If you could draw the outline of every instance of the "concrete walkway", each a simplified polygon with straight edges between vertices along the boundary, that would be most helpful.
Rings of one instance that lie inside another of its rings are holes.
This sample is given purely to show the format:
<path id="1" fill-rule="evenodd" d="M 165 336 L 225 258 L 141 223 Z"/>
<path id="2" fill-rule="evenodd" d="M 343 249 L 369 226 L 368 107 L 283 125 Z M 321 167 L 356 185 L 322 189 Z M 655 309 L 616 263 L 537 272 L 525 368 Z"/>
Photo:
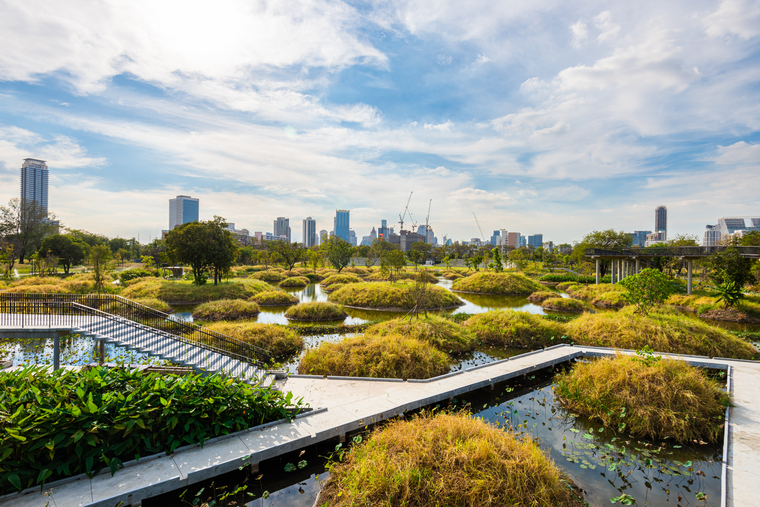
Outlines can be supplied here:
<path id="1" fill-rule="evenodd" d="M 280 389 L 292 392 L 314 408 L 320 407 L 326 410 L 299 418 L 291 424 L 281 423 L 262 429 L 243 432 L 207 442 L 203 449 L 196 446 L 179 450 L 170 456 L 161 456 L 128 465 L 113 477 L 107 471 L 91 479 L 83 478 L 61 482 L 46 487 L 47 496 L 42 496 L 37 488 L 24 495 L 16 495 L 0 499 L 0 507 L 54 506 L 62 507 L 91 505 L 113 507 L 121 500 L 127 505 L 139 505 L 142 499 L 186 486 L 238 468 L 246 462 L 255 465 L 266 459 L 324 441 L 421 407 L 442 401 L 540 369 L 569 361 L 577 357 L 615 354 L 609 349 L 561 345 L 555 347 L 452 374 L 429 381 L 394 381 L 296 376 L 277 384 Z M 732 370 L 734 403 L 731 413 L 726 481 L 727 505 L 732 507 L 760 505 L 760 398 L 756 394 L 760 379 L 760 363 L 684 356 L 675 356 L 692 364 Z"/>

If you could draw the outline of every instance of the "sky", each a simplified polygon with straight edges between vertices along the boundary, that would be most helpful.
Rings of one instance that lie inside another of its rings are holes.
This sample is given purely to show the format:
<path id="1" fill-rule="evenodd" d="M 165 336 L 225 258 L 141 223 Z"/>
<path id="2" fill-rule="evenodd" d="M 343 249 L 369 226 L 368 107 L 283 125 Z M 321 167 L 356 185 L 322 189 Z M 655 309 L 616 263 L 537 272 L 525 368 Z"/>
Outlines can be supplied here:
<path id="1" fill-rule="evenodd" d="M 313 216 L 319 229 L 331 230 L 336 209 L 351 209 L 351 226 L 360 238 L 385 219 L 394 224 L 413 191 L 409 208 L 416 223 L 424 225 L 427 213 L 436 236 L 465 240 L 480 236 L 474 213 L 488 238 L 497 229 L 544 235 L 544 241 L 571 242 L 596 229 L 653 230 L 655 206 L 668 205 L 668 233 L 698 235 L 721 217 L 760 215 L 760 0 L 525 1 L 256 1 L 174 2 L 150 0 L 123 2 L 0 0 L 0 205 L 19 194 L 20 163 L 27 157 L 46 159 L 50 170 L 49 206 L 65 226 L 147 242 L 169 226 L 169 199 L 181 194 L 199 198 L 201 220 L 218 215 L 250 231 L 271 231 L 276 216 L 289 217 L 294 240 L 301 241 L 301 219 Z"/>

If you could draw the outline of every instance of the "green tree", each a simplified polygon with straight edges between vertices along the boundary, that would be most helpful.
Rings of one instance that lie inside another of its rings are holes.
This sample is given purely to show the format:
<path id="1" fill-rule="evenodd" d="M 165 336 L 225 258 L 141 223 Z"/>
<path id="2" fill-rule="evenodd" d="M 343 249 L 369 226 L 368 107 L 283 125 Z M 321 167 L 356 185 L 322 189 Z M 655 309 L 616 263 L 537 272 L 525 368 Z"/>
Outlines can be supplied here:
<path id="1" fill-rule="evenodd" d="M 503 272 L 503 267 L 501 255 L 499 249 L 495 247 L 491 250 L 492 258 L 493 258 L 491 263 L 489 263 L 489 267 L 496 272 Z"/>
<path id="2" fill-rule="evenodd" d="M 323 243 L 320 248 L 325 252 L 327 260 L 339 273 L 351 262 L 352 248 L 350 244 L 337 236 L 332 236 Z"/>
<path id="3" fill-rule="evenodd" d="M 224 218 L 215 215 L 213 220 L 202 222 L 205 232 L 209 257 L 208 264 L 213 276 L 214 281 L 214 285 L 217 285 L 224 275 L 228 273 L 230 269 L 234 264 L 238 254 L 239 244 L 231 232 L 226 229 L 227 225 Z"/>
<path id="4" fill-rule="evenodd" d="M 395 282 L 401 269 L 403 269 L 406 265 L 406 258 L 400 250 L 393 249 L 385 251 L 380 258 L 381 273 L 388 274 L 391 281 Z"/>
<path id="5" fill-rule="evenodd" d="M 17 257 L 22 264 L 26 256 L 38 251 L 43 240 L 46 236 L 56 233 L 58 227 L 55 221 L 55 215 L 48 212 L 35 201 L 23 201 L 18 198 L 12 198 L 7 207 L 0 206 L 0 235 L 13 244 Z"/>
<path id="6" fill-rule="evenodd" d="M 388 251 L 395 250 L 400 250 L 397 246 L 390 242 L 385 240 L 376 239 L 372 243 L 368 256 L 375 258 L 381 258 L 383 253 Z"/>
<path id="7" fill-rule="evenodd" d="M 637 312 L 646 315 L 652 307 L 663 304 L 673 292 L 673 288 L 668 278 L 661 271 L 654 269 L 648 268 L 643 270 L 639 273 L 625 278 L 620 283 L 627 291 L 624 297 L 629 303 L 637 307 Z"/>
<path id="8" fill-rule="evenodd" d="M 711 277 L 717 285 L 726 284 L 732 282 L 740 289 L 746 284 L 754 280 L 754 276 L 752 273 L 752 259 L 742 257 L 737 248 L 733 246 L 729 246 L 725 251 L 712 254 L 706 261 L 712 272 Z"/>
<path id="9" fill-rule="evenodd" d="M 39 255 L 44 256 L 50 253 L 58 258 L 65 274 L 68 275 L 72 265 L 80 264 L 84 261 L 86 254 L 85 250 L 86 245 L 77 239 L 72 240 L 68 235 L 55 234 L 44 239 L 39 250 Z"/>
<path id="10" fill-rule="evenodd" d="M 585 249 L 594 248 L 610 250 L 618 250 L 631 247 L 633 240 L 629 234 L 623 231 L 616 231 L 612 229 L 601 231 L 594 231 L 586 235 L 580 242 L 575 245 L 569 259 L 577 263 L 586 262 Z M 609 261 L 602 261 L 600 266 L 601 276 L 605 275 L 609 265 Z M 560 248 L 565 245 L 559 245 Z"/>
<path id="11" fill-rule="evenodd" d="M 94 246 L 90 251 L 90 263 L 93 269 L 93 273 L 95 285 L 99 295 L 104 288 L 108 266 L 112 258 L 110 247 L 103 245 Z"/>
<path id="12" fill-rule="evenodd" d="M 286 240 L 270 240 L 267 245 L 270 252 L 275 254 L 279 260 L 287 266 L 288 270 L 292 270 L 296 263 L 306 258 L 306 251 L 299 243 L 292 243 Z"/>
<path id="13" fill-rule="evenodd" d="M 207 239 L 207 232 L 205 227 L 202 222 L 194 221 L 178 226 L 167 234 L 166 241 L 168 250 L 171 254 L 178 262 L 190 265 L 193 271 L 194 283 L 197 285 L 205 284 L 208 277 L 208 271 L 210 264 L 210 258 L 206 243 Z"/>
<path id="14" fill-rule="evenodd" d="M 415 270 L 421 261 L 423 257 L 423 253 L 419 250 L 412 249 L 408 251 L 407 252 L 407 256 L 410 261 L 415 265 Z"/>

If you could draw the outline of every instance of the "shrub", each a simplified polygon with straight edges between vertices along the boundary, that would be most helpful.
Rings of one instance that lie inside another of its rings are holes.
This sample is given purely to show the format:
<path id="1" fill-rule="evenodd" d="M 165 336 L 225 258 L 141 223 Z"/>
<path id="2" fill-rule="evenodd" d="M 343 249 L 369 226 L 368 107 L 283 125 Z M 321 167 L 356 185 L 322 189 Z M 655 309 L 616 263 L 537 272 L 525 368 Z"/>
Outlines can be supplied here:
<path id="1" fill-rule="evenodd" d="M 446 279 L 449 280 L 457 280 L 465 277 L 464 276 L 463 274 L 457 272 L 447 271 L 448 272 L 444 272 L 442 276 Z"/>
<path id="2" fill-rule="evenodd" d="M 256 303 L 242 300 L 228 300 L 224 299 L 205 303 L 196 306 L 192 313 L 194 319 L 208 321 L 234 320 L 255 318 L 260 312 L 259 307 Z"/>
<path id="3" fill-rule="evenodd" d="M 167 313 L 171 313 L 173 310 L 169 304 L 161 300 L 154 298 L 142 298 L 140 299 L 133 299 L 134 302 L 153 309 L 160 312 Z"/>
<path id="4" fill-rule="evenodd" d="M 535 303 L 541 303 L 545 300 L 558 297 L 559 295 L 558 293 L 549 291 L 541 291 L 535 292 L 527 297 L 528 301 Z"/>
<path id="5" fill-rule="evenodd" d="M 474 340 L 469 331 L 448 319 L 435 315 L 429 315 L 423 318 L 405 319 L 396 319 L 377 324 L 367 329 L 365 334 L 376 336 L 384 336 L 392 334 L 397 334 L 426 342 L 438 349 L 449 354 L 458 354 L 472 350 L 474 346 Z"/>
<path id="6" fill-rule="evenodd" d="M 556 344 L 566 340 L 563 326 L 556 322 L 545 319 L 538 315 L 527 312 L 521 312 L 510 310 L 498 310 L 474 315 L 463 324 L 468 329 L 472 331 L 480 342 L 484 344 L 514 348 L 537 348 Z"/>
<path id="7" fill-rule="evenodd" d="M 576 275 L 569 273 L 558 274 L 554 273 L 550 273 L 542 276 L 538 279 L 541 281 L 552 282 L 560 282 L 586 284 L 595 284 L 596 280 L 595 275 L 590 276 L 580 275 Z M 599 279 L 603 283 L 610 283 L 611 279 L 611 275 L 605 275 Z"/>
<path id="8" fill-rule="evenodd" d="M 292 270 L 286 271 L 282 273 L 288 277 L 302 276 L 306 276 L 309 274 L 313 274 L 313 272 L 310 268 L 301 267 L 297 268 L 293 268 Z"/>
<path id="9" fill-rule="evenodd" d="M 270 270 L 261 271 L 257 272 L 250 276 L 251 279 L 260 280 L 266 282 L 275 283 L 280 282 L 286 279 L 287 277 L 281 270 L 269 269 Z"/>
<path id="10" fill-rule="evenodd" d="M 280 287 L 305 287 L 310 284 L 310 280 L 304 276 L 298 276 L 296 277 L 291 277 L 287 278 L 280 283 Z"/>
<path id="11" fill-rule="evenodd" d="M 628 309 L 613 313 L 607 312 L 593 314 L 585 313 L 567 324 L 566 332 L 575 342 L 586 345 L 638 350 L 648 346 L 657 352 L 702 355 L 713 357 L 727 357 L 749 359 L 757 355 L 756 349 L 747 343 L 737 338 L 726 331 L 708 325 L 696 319 L 674 313 L 651 313 L 647 316 L 635 314 Z"/>
<path id="12" fill-rule="evenodd" d="M 408 421 L 399 419 L 372 433 L 364 443 L 355 447 L 342 460 L 329 463 L 329 478 L 320 493 L 317 504 L 338 507 L 365 505 L 388 507 L 399 505 L 420 506 L 453 506 L 457 507 L 486 505 L 578 507 L 584 505 L 582 497 L 532 439 L 518 439 L 514 434 L 495 427 L 466 413 L 457 414 L 419 415 Z"/>
<path id="13" fill-rule="evenodd" d="M 626 291 L 622 285 L 618 284 L 580 285 L 577 284 L 566 287 L 565 291 L 573 297 L 586 300 L 590 300 L 591 304 L 598 306 L 620 308 L 627 305 L 628 303 L 625 297 Z"/>
<path id="14" fill-rule="evenodd" d="M 570 410 L 600 421 L 606 426 L 638 436 L 657 439 L 672 438 L 680 442 L 690 442 L 696 439 L 714 443 L 721 438 L 725 409 L 728 405 L 729 398 L 715 381 L 708 378 L 704 372 L 679 360 L 666 359 L 641 354 L 645 357 L 621 356 L 576 364 L 572 371 L 558 375 L 555 379 L 556 384 L 555 391 Z"/>
<path id="15" fill-rule="evenodd" d="M 331 294 L 329 299 L 346 306 L 362 308 L 393 310 L 409 310 L 415 307 L 416 303 L 414 296 L 415 284 L 403 283 L 390 284 L 386 283 L 365 282 L 348 284 Z M 426 285 L 428 288 L 426 309 L 449 308 L 464 305 L 454 294 L 438 286 Z"/>
<path id="16" fill-rule="evenodd" d="M 636 306 L 638 313 L 647 314 L 652 307 L 661 305 L 673 292 L 673 288 L 668 278 L 658 270 L 647 268 L 636 274 L 624 278 L 620 283 L 627 291 L 622 297 L 629 303 Z"/>
<path id="17" fill-rule="evenodd" d="M 425 270 L 415 271 L 410 271 L 402 270 L 393 274 L 380 271 L 374 271 L 363 279 L 367 281 L 390 281 L 395 278 L 395 280 L 408 280 L 421 281 L 427 283 L 438 283 L 439 281 L 437 277 Z"/>
<path id="18" fill-rule="evenodd" d="M 583 303 L 575 299 L 558 297 L 554 297 L 545 300 L 541 303 L 541 307 L 547 310 L 579 313 L 584 312 L 587 308 Z"/>
<path id="19" fill-rule="evenodd" d="M 318 347 L 308 350 L 298 366 L 298 372 L 304 374 L 384 378 L 421 379 L 434 377 L 449 372 L 450 357 L 429 344 L 416 339 L 392 334 L 382 336 L 370 336 L 366 335 L 346 338 L 338 342 L 322 342 Z"/>
<path id="20" fill-rule="evenodd" d="M 129 298 L 154 298 L 169 302 L 182 303 L 198 303 L 222 299 L 247 299 L 254 295 L 267 290 L 272 290 L 272 286 L 263 281 L 248 279 L 238 279 L 221 283 L 215 286 L 210 284 L 200 286 L 184 281 L 173 281 L 151 278 L 144 278 L 124 289 L 120 295 Z"/>
<path id="21" fill-rule="evenodd" d="M 298 352 L 304 345 L 304 339 L 285 326 L 269 324 L 218 322 L 207 325 L 207 328 L 211 330 L 251 344 L 266 350 L 275 358 L 289 357 Z"/>
<path id="22" fill-rule="evenodd" d="M 328 288 L 335 284 L 359 283 L 362 282 L 362 279 L 352 274 L 336 274 L 328 277 L 321 282 L 321 286 L 324 288 Z"/>
<path id="23" fill-rule="evenodd" d="M 514 295 L 527 295 L 544 289 L 541 285 L 523 275 L 511 273 L 478 272 L 465 278 L 460 279 L 454 282 L 452 286 L 452 290 L 465 292 L 489 294 Z"/>
<path id="24" fill-rule="evenodd" d="M 298 298 L 282 290 L 268 290 L 254 295 L 250 300 L 255 302 L 260 306 L 287 306 L 299 303 L 298 302 Z"/>
<path id="25" fill-rule="evenodd" d="M 54 371 L 41 367 L 27 367 L 16 371 L 0 372 L 0 406 L 4 407 L 0 437 L 0 493 L 6 493 L 85 472 L 90 476 L 105 467 L 114 473 L 122 466 L 122 462 L 142 456 L 163 452 L 170 453 L 182 445 L 201 443 L 210 438 L 230 433 L 289 416 L 287 406 L 292 404 L 292 397 L 271 389 L 263 389 L 219 376 L 165 376 L 121 369 L 98 368 L 75 371 L 61 369 Z"/>
<path id="26" fill-rule="evenodd" d="M 286 311 L 285 316 L 287 319 L 297 321 L 332 321 L 345 319 L 348 315 L 344 310 L 342 306 L 327 302 L 310 302 L 308 303 L 302 303 L 291 307 Z"/>
<path id="27" fill-rule="evenodd" d="M 121 283 L 124 284 L 129 281 L 140 278 L 151 277 L 159 277 L 161 273 L 157 270 L 143 269 L 128 269 L 123 271 L 118 275 Z"/>
<path id="28" fill-rule="evenodd" d="M 351 267 L 350 266 L 345 268 L 341 271 L 344 273 L 348 273 L 355 274 L 360 276 L 364 276 L 368 275 L 372 272 L 369 268 L 359 266 Z"/>

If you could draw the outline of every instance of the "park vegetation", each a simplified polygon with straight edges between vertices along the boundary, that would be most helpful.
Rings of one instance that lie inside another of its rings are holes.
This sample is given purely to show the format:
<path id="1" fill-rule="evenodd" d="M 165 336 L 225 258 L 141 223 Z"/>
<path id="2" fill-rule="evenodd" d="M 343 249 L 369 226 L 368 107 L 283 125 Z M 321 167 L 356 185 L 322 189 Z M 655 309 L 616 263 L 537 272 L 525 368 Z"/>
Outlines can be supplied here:
<path id="1" fill-rule="evenodd" d="M 446 289 L 428 284 L 402 283 L 364 282 L 348 284 L 338 290 L 334 291 L 330 296 L 331 301 L 350 307 L 385 310 L 410 310 L 419 306 L 420 298 L 425 300 L 420 310 L 458 307 L 463 304 L 456 296 Z M 418 284 L 426 287 L 424 297 L 419 297 Z"/>
<path id="2" fill-rule="evenodd" d="M 287 287 L 300 288 L 308 286 L 311 283 L 308 277 L 302 276 L 295 276 L 287 278 L 280 283 L 280 287 Z"/>
<path id="3" fill-rule="evenodd" d="M 207 325 L 207 329 L 236 339 L 266 350 L 275 358 L 285 358 L 297 353 L 304 345 L 304 339 L 286 326 L 253 323 L 217 322 Z"/>
<path id="4" fill-rule="evenodd" d="M 335 284 L 359 283 L 363 281 L 361 278 L 353 274 L 333 274 L 323 280 L 320 285 L 323 289 L 330 288 Z"/>
<path id="5" fill-rule="evenodd" d="M 447 413 L 436 415 L 426 413 L 407 420 L 399 419 L 372 433 L 365 442 L 328 465 L 330 475 L 319 496 L 317 504 L 344 507 L 359 505 L 390 507 L 399 505 L 420 506 L 444 505 L 461 507 L 479 505 L 579 507 L 585 505 L 580 494 L 533 440 L 520 438 L 466 413 Z"/>
<path id="6" fill-rule="evenodd" d="M 500 310 L 474 315 L 464 322 L 463 326 L 475 335 L 476 339 L 484 345 L 512 348 L 528 348 L 535 349 L 558 344 L 567 340 L 563 324 L 544 318 L 539 315 L 527 312 L 507 310 Z"/>
<path id="7" fill-rule="evenodd" d="M 548 291 L 538 291 L 540 292 L 535 292 L 528 296 L 528 301 L 541 304 L 544 300 L 558 297 L 560 295 L 556 292 Z"/>
<path id="8" fill-rule="evenodd" d="M 288 320 L 308 322 L 344 320 L 348 315 L 341 305 L 327 302 L 309 302 L 300 304 L 291 307 L 286 311 L 285 316 Z"/>
<path id="9" fill-rule="evenodd" d="M 625 355 L 576 364 L 572 370 L 555 377 L 555 391 L 564 405 L 573 412 L 584 415 L 618 431 L 635 436 L 660 440 L 667 438 L 690 443 L 694 441 L 716 442 L 721 439 L 725 412 L 729 402 L 729 397 L 715 380 L 711 379 L 700 369 L 690 366 L 683 361 L 658 357 L 642 351 L 639 356 Z"/>
<path id="10" fill-rule="evenodd" d="M 268 290 L 259 293 L 251 297 L 250 300 L 255 302 L 260 306 L 289 306 L 295 304 L 299 301 L 297 297 L 281 290 Z"/>
<path id="11" fill-rule="evenodd" d="M 555 297 L 549 298 L 542 301 L 541 306 L 543 309 L 553 311 L 577 313 L 581 313 L 589 309 L 581 301 L 569 298 L 563 298 L 555 295 Z"/>
<path id="12" fill-rule="evenodd" d="M 181 446 L 200 443 L 212 438 L 292 416 L 291 406 L 298 405 L 291 397 L 272 389 L 260 388 L 214 375 L 163 376 L 118 368 L 99 368 L 76 370 L 60 369 L 54 372 L 47 368 L 31 367 L 0 373 L 0 406 L 3 412 L 3 431 L 0 437 L 0 493 L 9 493 L 85 472 L 90 477 L 106 467 L 113 474 L 123 467 L 123 462 L 158 453 L 171 453 Z"/>
<path id="13" fill-rule="evenodd" d="M 510 295 L 527 295 L 543 290 L 542 286 L 524 275 L 513 273 L 478 272 L 465 278 L 460 279 L 454 282 L 451 290 L 472 293 Z"/>
<path id="14" fill-rule="evenodd" d="M 256 317 L 260 312 L 258 303 L 237 299 L 223 299 L 200 304 L 193 309 L 192 315 L 194 320 L 209 321 L 213 321 L 251 319 Z"/>
<path id="15" fill-rule="evenodd" d="M 172 303 L 198 303 L 223 299 L 247 299 L 261 292 L 272 290 L 272 286 L 262 281 L 249 279 L 235 279 L 215 286 L 207 285 L 196 285 L 188 282 L 174 281 L 152 278 L 141 279 L 122 290 L 121 296 L 133 299 L 140 298 L 153 298 Z"/>
<path id="16" fill-rule="evenodd" d="M 239 247 L 231 232 L 226 229 L 227 224 L 222 217 L 216 216 L 210 221 L 195 221 L 181 225 L 170 231 L 166 236 L 166 255 L 172 260 L 191 265 L 195 285 L 204 285 L 211 274 L 215 286 L 234 264 L 237 257 Z"/>
<path id="17" fill-rule="evenodd" d="M 250 276 L 251 279 L 260 280 L 266 282 L 274 283 L 278 283 L 288 278 L 281 270 L 271 269 L 267 269 L 269 270 L 259 271 Z"/>
<path id="18" fill-rule="evenodd" d="M 384 336 L 397 334 L 426 342 L 439 350 L 449 354 L 459 354 L 471 351 L 475 344 L 473 337 L 469 330 L 450 320 L 430 313 L 427 317 L 407 319 L 396 319 L 373 325 L 365 331 L 367 335 L 376 336 Z"/>

